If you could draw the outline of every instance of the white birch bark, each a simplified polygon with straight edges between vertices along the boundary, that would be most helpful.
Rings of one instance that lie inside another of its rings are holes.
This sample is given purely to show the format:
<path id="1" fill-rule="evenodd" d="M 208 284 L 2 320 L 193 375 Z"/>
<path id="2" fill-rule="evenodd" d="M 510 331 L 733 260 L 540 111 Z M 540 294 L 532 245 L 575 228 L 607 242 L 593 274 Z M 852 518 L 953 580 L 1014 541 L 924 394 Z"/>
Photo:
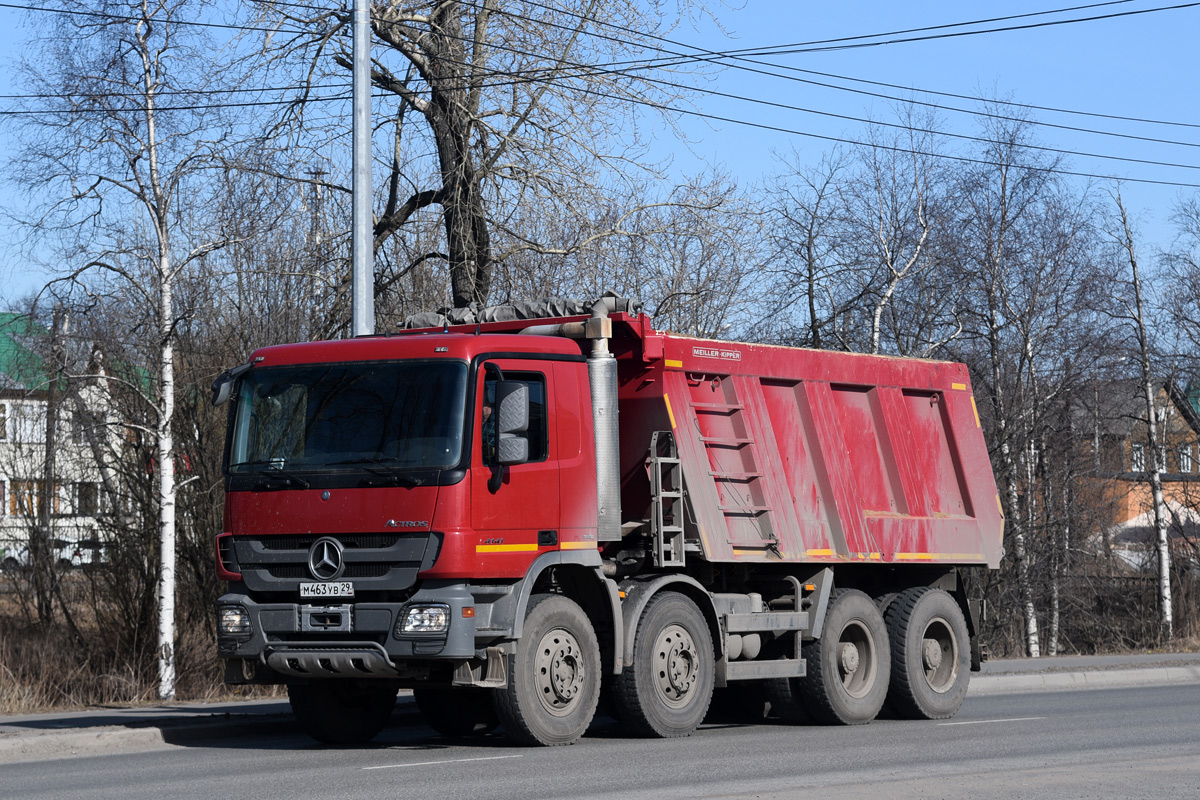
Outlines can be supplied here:
<path id="1" fill-rule="evenodd" d="M 1138 348 L 1141 388 L 1146 410 L 1148 445 L 1148 481 L 1151 488 L 1155 529 L 1155 543 L 1159 576 L 1158 585 L 1161 637 L 1168 641 L 1174 638 L 1168 531 L 1168 517 L 1162 486 L 1162 473 L 1165 469 L 1164 452 L 1160 447 L 1150 349 L 1144 311 L 1143 293 L 1133 234 L 1119 191 L 1115 198 L 1122 225 L 1122 245 L 1129 262 L 1134 299 L 1133 318 Z"/>

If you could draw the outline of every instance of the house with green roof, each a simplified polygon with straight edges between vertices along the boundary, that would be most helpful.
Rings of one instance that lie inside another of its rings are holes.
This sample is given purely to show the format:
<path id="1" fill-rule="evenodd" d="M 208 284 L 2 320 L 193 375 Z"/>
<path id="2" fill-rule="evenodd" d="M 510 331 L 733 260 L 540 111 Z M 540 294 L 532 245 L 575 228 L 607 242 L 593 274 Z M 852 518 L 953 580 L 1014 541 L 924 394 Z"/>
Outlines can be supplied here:
<path id="1" fill-rule="evenodd" d="M 51 551 L 57 564 L 65 568 L 78 561 L 79 542 L 95 539 L 99 510 L 99 468 L 68 403 L 59 406 L 59 423 L 52 435 L 55 464 L 52 492 L 43 491 L 48 482 L 46 471 L 47 408 L 51 377 L 44 354 L 50 349 L 51 330 L 26 313 L 0 312 L 0 550 L 5 551 L 0 566 L 18 570 L 27 564 L 29 535 L 41 527 L 43 502 L 49 502 Z M 98 401 L 95 390 L 80 393 L 90 404 Z"/>

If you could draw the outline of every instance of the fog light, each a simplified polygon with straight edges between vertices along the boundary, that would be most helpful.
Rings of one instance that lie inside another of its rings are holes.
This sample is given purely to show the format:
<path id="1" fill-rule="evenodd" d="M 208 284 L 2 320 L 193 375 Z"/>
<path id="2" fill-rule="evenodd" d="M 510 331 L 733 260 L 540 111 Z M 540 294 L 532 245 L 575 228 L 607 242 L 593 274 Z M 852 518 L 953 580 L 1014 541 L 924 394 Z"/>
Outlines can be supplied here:
<path id="1" fill-rule="evenodd" d="M 410 607 L 402 621 L 399 633 L 438 633 L 446 631 L 449 626 L 449 607 L 444 605 L 422 605 Z"/>
<path id="2" fill-rule="evenodd" d="M 245 609 L 239 606 L 224 606 L 219 609 L 218 616 L 218 622 L 219 632 L 224 635 L 245 635 L 250 633 L 251 629 L 250 617 Z"/>

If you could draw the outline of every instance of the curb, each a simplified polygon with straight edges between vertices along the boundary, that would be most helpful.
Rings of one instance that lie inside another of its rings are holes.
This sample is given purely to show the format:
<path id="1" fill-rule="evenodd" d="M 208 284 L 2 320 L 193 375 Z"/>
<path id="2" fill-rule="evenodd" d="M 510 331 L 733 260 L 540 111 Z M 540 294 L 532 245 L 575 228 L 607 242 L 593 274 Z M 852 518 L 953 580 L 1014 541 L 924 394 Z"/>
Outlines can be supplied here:
<path id="1" fill-rule="evenodd" d="M 74 757 L 154 750 L 169 746 L 294 734 L 302 735 L 291 714 L 239 714 L 234 713 L 215 718 L 201 718 L 185 721 L 164 721 L 160 726 L 149 720 L 142 720 L 128 726 L 108 726 L 92 728 L 37 732 L 0 733 L 0 764 L 34 762 Z M 412 696 L 399 698 L 391 719 L 386 727 L 391 728 L 409 726 L 420 718 Z"/>
<path id="2" fill-rule="evenodd" d="M 1084 671 L 1052 672 L 1000 675 L 972 675 L 969 691 L 969 695 L 989 695 L 1018 693 L 1034 691 L 1059 691 L 1200 683 L 1200 666 L 1165 666 L 1152 668 L 1115 669 Z"/>

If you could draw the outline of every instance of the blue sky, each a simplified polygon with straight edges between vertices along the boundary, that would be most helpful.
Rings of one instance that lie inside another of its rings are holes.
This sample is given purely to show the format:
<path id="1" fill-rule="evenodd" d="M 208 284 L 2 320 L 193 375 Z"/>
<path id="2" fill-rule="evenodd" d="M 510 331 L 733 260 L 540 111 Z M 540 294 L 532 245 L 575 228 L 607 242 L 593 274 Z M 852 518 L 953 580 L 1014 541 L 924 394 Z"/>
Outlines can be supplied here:
<path id="1" fill-rule="evenodd" d="M 908 87 L 910 93 L 796 73 L 801 77 L 968 108 L 971 103 L 921 94 L 921 89 L 973 96 L 989 95 L 1034 105 L 1182 123 L 1192 127 L 1157 125 L 1039 111 L 1031 112 L 1037 120 L 1119 133 L 1186 142 L 1193 146 L 1159 144 L 1049 128 L 1038 129 L 1041 144 L 1065 150 L 1200 166 L 1200 116 L 1197 112 L 1195 41 L 1200 25 L 1199 6 L 1102 20 L 953 38 L 757 58 L 773 66 L 755 66 L 773 73 L 789 67 Z M 901 3 L 870 0 L 818 3 L 795 0 L 747 0 L 743 7 L 715 9 L 729 39 L 711 24 L 678 27 L 667 35 L 670 39 L 712 50 L 766 47 L 880 33 L 1066 8 L 1067 2 L 1015 0 L 1001 4 L 937 2 Z M 720 165 L 745 185 L 753 185 L 778 168 L 775 154 L 795 151 L 814 164 L 831 143 L 798 135 L 760 130 L 732 123 L 684 118 L 681 123 L 693 142 L 688 148 L 656 129 L 655 156 L 672 157 L 677 175 L 693 174 L 710 165 Z M 705 86 L 716 91 L 852 117 L 891 119 L 893 112 L 887 100 L 724 68 Z M 836 138 L 861 139 L 863 123 L 703 95 L 694 100 L 699 112 Z M 1179 195 L 1200 190 L 1128 183 L 1123 186 L 1124 197 L 1137 218 L 1147 249 L 1170 244 L 1169 214 Z M 1065 168 L 1098 175 L 1200 184 L 1200 169 L 1154 166 L 1069 155 Z M 0 230 L 0 295 L 10 301 L 41 286 L 46 275 L 29 267 L 13 244 L 13 231 Z M 1153 9 L 1178 3 L 1129 0 L 1093 8 L 976 26 L 990 28 Z M 25 13 L 0 7 L 0 51 L 16 56 L 29 29 Z M 966 115 L 944 112 L 944 131 L 974 135 L 977 124 Z M 0 70 L 0 94 L 12 94 L 11 68 Z M 0 204 L 20 203 L 11 186 L 0 187 Z"/>

